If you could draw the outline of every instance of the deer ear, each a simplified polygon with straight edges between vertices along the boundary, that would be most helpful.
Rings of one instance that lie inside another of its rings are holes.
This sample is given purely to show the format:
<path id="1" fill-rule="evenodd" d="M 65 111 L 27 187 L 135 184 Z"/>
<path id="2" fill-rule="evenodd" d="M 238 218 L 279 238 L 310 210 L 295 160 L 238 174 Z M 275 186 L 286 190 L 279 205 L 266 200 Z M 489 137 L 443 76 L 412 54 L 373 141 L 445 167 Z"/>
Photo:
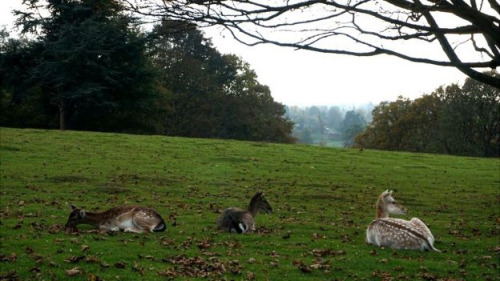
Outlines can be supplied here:
<path id="1" fill-rule="evenodd" d="M 70 209 L 72 211 L 76 209 L 76 207 L 74 205 L 67 202 L 66 203 L 66 204 Z"/>
<path id="2" fill-rule="evenodd" d="M 80 215 L 81 217 L 85 217 L 86 215 L 86 211 L 84 210 L 80 210 Z"/>

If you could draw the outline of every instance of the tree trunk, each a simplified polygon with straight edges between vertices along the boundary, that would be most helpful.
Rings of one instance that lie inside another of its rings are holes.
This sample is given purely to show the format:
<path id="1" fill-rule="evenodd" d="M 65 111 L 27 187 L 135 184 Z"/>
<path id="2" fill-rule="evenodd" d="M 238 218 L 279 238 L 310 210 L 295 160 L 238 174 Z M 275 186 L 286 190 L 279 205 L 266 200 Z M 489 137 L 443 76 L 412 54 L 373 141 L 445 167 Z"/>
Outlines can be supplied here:
<path id="1" fill-rule="evenodd" d="M 66 121 L 65 106 L 64 102 L 61 102 L 59 105 L 59 112 L 60 130 L 63 131 L 66 129 Z"/>

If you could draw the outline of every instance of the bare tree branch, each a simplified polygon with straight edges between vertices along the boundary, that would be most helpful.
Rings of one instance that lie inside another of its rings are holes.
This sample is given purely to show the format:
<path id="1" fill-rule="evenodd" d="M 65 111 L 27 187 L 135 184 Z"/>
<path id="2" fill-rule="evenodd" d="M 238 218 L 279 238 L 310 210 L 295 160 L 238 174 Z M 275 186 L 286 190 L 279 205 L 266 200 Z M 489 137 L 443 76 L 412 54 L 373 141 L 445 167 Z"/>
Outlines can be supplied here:
<path id="1" fill-rule="evenodd" d="M 489 72 L 484 72 L 485 68 L 495 69 L 500 66 L 500 6 L 496 0 L 478 3 L 474 0 L 270 0 L 122 0 L 127 2 L 133 11 L 151 17 L 191 21 L 203 26 L 217 25 L 225 27 L 237 41 L 249 46 L 268 44 L 323 53 L 340 54 L 355 56 L 370 56 L 387 55 L 397 57 L 408 61 L 456 68 L 470 77 L 500 89 L 500 79 Z M 431 56 L 425 51 L 431 49 L 442 51 L 442 56 Z"/>

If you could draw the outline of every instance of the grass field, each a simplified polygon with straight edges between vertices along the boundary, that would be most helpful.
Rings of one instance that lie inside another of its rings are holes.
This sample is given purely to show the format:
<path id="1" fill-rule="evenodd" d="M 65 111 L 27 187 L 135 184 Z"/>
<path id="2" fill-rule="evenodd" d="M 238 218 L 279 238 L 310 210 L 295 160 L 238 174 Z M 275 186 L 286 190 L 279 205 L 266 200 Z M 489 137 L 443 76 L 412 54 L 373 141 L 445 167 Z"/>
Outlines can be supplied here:
<path id="1" fill-rule="evenodd" d="M 1 128 L 0 280 L 168 280 L 172 279 L 235 280 L 500 280 L 500 160 L 419 154 L 231 141 L 61 131 L 27 130 Z M 365 229 L 374 217 L 374 206 L 377 196 L 386 189 L 393 189 L 395 198 L 411 212 L 404 218 L 419 217 L 428 224 L 436 239 L 435 247 L 443 253 L 384 249 L 365 244 Z M 66 201 L 94 212 L 124 204 L 136 204 L 154 207 L 161 213 L 168 225 L 167 232 L 142 234 L 120 233 L 94 233 L 89 226 L 81 225 L 79 234 L 66 234 L 63 229 L 69 213 Z M 220 212 L 230 206 L 246 207 L 252 195 L 259 190 L 263 190 L 275 213 L 256 216 L 258 233 L 241 235 L 217 232 L 214 224 Z"/>

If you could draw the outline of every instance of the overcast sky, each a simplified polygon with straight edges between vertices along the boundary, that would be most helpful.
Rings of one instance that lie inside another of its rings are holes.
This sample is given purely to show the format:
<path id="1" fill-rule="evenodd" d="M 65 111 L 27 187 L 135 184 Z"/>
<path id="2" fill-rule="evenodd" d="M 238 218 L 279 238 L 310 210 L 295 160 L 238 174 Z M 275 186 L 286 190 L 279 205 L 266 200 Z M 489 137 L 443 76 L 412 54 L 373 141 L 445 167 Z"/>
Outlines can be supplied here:
<path id="1" fill-rule="evenodd" d="M 407 62 L 403 60 L 386 56 L 362 58 L 302 51 L 268 45 L 262 45 L 255 47 L 247 47 L 237 42 L 219 28 L 204 29 L 207 36 L 211 38 L 214 45 L 222 54 L 230 53 L 238 55 L 254 69 L 257 74 L 260 83 L 269 86 L 275 100 L 286 105 L 308 106 L 313 105 L 356 105 L 370 102 L 376 104 L 382 101 L 393 101 L 400 95 L 413 99 L 430 93 L 440 86 L 455 83 L 462 84 L 467 77 L 454 68 L 434 66 Z M 20 4 L 22 0 L 0 0 L 0 25 L 11 24 L 14 19 L 10 11 L 12 7 Z"/>
<path id="2" fill-rule="evenodd" d="M 466 76 L 454 68 L 449 68 L 413 63 L 387 56 L 371 57 L 360 58 L 356 57 L 302 51 L 269 45 L 253 47 L 248 47 L 235 41 L 229 36 L 221 36 L 221 31 L 207 30 L 206 34 L 211 37 L 215 46 L 223 53 L 233 53 L 242 57 L 256 72 L 261 83 L 270 86 L 274 99 L 287 105 L 344 105 L 359 104 L 371 102 L 377 104 L 382 101 L 393 101 L 400 95 L 413 99 L 432 92 L 440 86 L 454 83 L 463 84 Z"/>

